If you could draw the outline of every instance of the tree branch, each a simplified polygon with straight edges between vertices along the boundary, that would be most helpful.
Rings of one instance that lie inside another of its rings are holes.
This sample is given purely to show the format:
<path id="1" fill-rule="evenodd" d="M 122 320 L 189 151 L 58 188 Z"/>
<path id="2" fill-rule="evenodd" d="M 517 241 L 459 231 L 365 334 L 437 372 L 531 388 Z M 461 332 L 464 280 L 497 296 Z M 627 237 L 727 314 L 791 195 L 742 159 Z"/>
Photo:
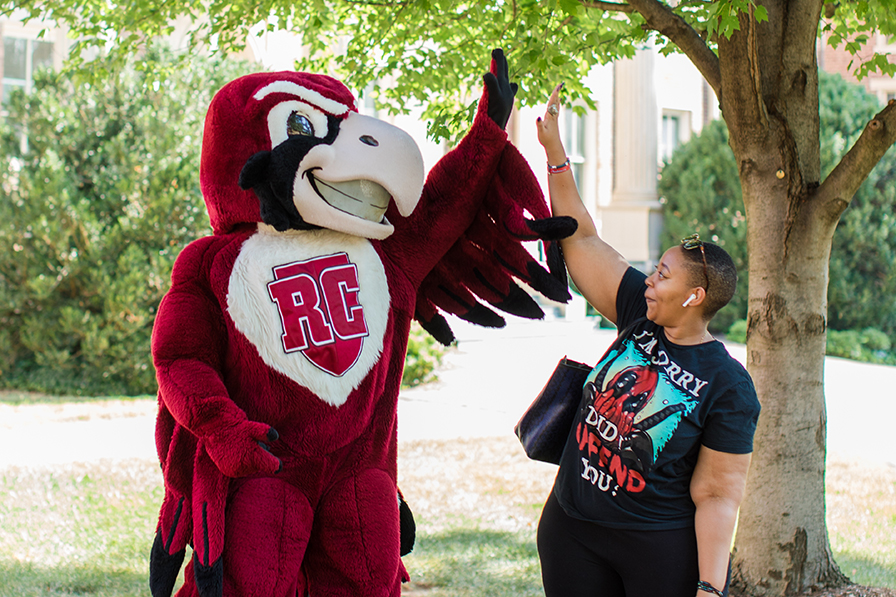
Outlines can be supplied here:
<path id="1" fill-rule="evenodd" d="M 720 97 L 721 85 L 721 74 L 718 57 L 709 47 L 701 36 L 685 20 L 675 13 L 665 4 L 656 0 L 629 0 L 629 5 L 645 18 L 648 28 L 662 34 L 675 44 L 694 64 L 715 92 L 717 97 Z"/>
<path id="2" fill-rule="evenodd" d="M 812 60 L 817 51 L 817 44 L 818 32 L 824 0 L 790 0 L 786 5 L 786 16 L 782 41 L 783 46 L 782 57 L 805 64 Z"/>
<path id="3" fill-rule="evenodd" d="M 869 122 L 856 142 L 816 191 L 814 198 L 835 222 L 849 205 L 856 191 L 889 148 L 896 142 L 896 100 L 890 100 L 887 106 Z"/>
<path id="4" fill-rule="evenodd" d="M 343 0 L 346 4 L 350 4 L 370 6 L 381 6 L 392 7 L 399 6 L 403 7 L 411 3 L 407 0 L 391 1 L 382 1 L 360 0 Z"/>
<path id="5" fill-rule="evenodd" d="M 592 8 L 615 12 L 631 13 L 636 10 L 631 5 L 612 2 L 596 1 L 592 2 L 582 1 L 581 5 L 586 8 Z"/>
<path id="6" fill-rule="evenodd" d="M 749 11 L 749 18 L 747 24 L 748 31 L 747 34 L 748 60 L 750 67 L 750 77 L 753 84 L 754 94 L 756 102 L 757 112 L 761 118 L 762 128 L 767 129 L 769 124 L 767 111 L 763 99 L 762 87 L 760 69 L 757 45 L 757 25 L 754 14 L 754 7 L 751 3 Z"/>

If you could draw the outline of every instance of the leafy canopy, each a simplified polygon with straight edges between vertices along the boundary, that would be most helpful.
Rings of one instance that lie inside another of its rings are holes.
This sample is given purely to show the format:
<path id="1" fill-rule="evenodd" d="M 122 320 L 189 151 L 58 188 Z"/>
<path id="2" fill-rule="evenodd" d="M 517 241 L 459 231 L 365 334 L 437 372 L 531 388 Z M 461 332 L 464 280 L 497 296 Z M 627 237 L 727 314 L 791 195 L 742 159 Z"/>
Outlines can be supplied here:
<path id="1" fill-rule="evenodd" d="M 582 78 L 594 65 L 633 55 L 636 49 L 651 41 L 667 53 L 677 49 L 664 37 L 650 31 L 645 19 L 632 4 L 581 0 L 312 0 L 298 4 L 290 0 L 138 0 L 130 2 L 83 2 L 79 0 L 0 0 L 0 14 L 57 20 L 68 25 L 75 44 L 72 66 L 83 66 L 92 47 L 100 47 L 118 59 L 141 50 L 150 38 L 174 34 L 175 24 L 189 22 L 187 56 L 198 48 L 225 53 L 244 49 L 248 36 L 280 29 L 300 34 L 308 56 L 297 63 L 297 69 L 333 73 L 358 90 L 377 80 L 388 83 L 377 88 L 376 102 L 392 113 L 406 113 L 410 104 L 423 104 L 434 140 L 458 134 L 470 119 L 491 48 L 503 47 L 508 55 L 513 79 L 520 84 L 519 102 L 524 105 L 540 104 L 558 82 L 563 81 L 569 99 L 593 107 Z M 869 31 L 896 34 L 896 25 L 892 16 L 892 0 L 877 0 L 852 3 L 829 3 L 822 25 L 833 45 L 843 44 L 856 55 Z M 670 10 L 714 48 L 713 40 L 738 30 L 738 14 L 748 12 L 759 21 L 767 20 L 766 9 L 750 0 L 685 1 L 656 5 Z M 860 77 L 873 69 L 894 74 L 896 66 L 876 54 L 856 68 Z M 90 68 L 88 75 L 105 75 L 104 69 Z"/>

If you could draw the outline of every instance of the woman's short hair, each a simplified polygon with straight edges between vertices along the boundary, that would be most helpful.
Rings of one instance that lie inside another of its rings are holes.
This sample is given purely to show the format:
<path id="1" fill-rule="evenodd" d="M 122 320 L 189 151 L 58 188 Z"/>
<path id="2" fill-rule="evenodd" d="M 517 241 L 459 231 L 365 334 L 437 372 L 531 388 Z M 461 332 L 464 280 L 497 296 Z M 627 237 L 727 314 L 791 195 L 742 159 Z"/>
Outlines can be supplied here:
<path id="1" fill-rule="evenodd" d="M 703 260 L 703 255 L 698 247 L 690 250 L 682 250 L 692 286 L 704 287 L 707 291 L 703 305 L 703 318 L 708 321 L 731 300 L 735 293 L 738 279 L 736 268 L 732 259 L 726 251 L 717 245 L 709 242 L 703 242 L 703 247 L 706 259 L 706 277 L 704 277 Z"/>

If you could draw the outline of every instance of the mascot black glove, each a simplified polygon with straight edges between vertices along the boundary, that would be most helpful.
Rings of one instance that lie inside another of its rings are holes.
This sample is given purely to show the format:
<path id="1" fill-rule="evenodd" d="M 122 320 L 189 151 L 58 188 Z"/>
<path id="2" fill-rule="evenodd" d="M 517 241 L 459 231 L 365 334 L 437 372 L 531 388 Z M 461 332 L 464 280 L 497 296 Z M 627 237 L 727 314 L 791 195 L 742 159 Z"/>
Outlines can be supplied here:
<path id="1" fill-rule="evenodd" d="M 515 94 L 518 89 L 518 85 L 509 81 L 508 63 L 501 48 L 492 51 L 493 64 L 497 72 L 488 72 L 482 77 L 488 92 L 488 103 L 487 114 L 498 126 L 504 129 L 512 111 Z"/>

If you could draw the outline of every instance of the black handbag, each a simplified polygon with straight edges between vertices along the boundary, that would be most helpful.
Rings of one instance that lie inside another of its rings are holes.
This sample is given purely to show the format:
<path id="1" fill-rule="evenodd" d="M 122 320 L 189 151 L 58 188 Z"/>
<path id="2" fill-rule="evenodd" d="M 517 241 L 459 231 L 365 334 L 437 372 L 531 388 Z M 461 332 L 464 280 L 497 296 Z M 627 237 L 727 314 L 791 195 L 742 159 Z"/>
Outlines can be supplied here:
<path id="1" fill-rule="evenodd" d="M 515 432 L 529 458 L 553 464 L 558 464 L 572 425 L 573 420 L 581 400 L 584 383 L 592 368 L 587 365 L 564 358 L 560 361 L 546 384 L 515 426 Z"/>

